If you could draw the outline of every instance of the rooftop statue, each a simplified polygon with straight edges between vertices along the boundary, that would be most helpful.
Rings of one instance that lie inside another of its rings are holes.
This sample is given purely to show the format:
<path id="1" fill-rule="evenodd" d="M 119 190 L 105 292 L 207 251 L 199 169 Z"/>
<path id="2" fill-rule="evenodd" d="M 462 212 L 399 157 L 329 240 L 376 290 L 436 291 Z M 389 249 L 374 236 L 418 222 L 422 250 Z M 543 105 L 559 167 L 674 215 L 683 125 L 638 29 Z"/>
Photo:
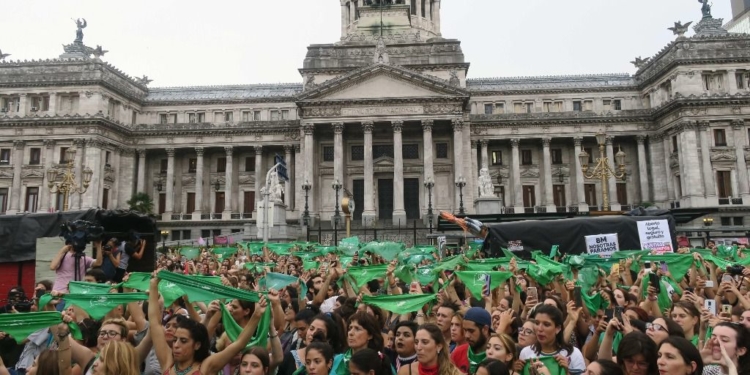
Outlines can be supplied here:
<path id="1" fill-rule="evenodd" d="M 667 29 L 673 31 L 674 35 L 676 35 L 679 37 L 684 37 L 684 35 L 688 30 L 689 27 L 692 23 L 692 21 L 687 23 L 683 25 L 681 21 L 679 21 L 674 23 L 674 27 L 669 28 Z"/>
<path id="2" fill-rule="evenodd" d="M 98 58 L 110 51 L 105 50 L 99 45 L 98 44 L 96 49 L 93 49 L 93 55 L 97 58 Z"/>
<path id="3" fill-rule="evenodd" d="M 76 23 L 77 27 L 75 43 L 82 43 L 83 36 L 83 32 L 82 30 L 87 27 L 87 23 L 85 19 L 80 18 L 76 20 L 73 21 Z"/>
<path id="4" fill-rule="evenodd" d="M 6 58 L 12 54 L 3 54 L 1 50 L 0 51 L 0 61 L 2 61 Z"/>
<path id="5" fill-rule="evenodd" d="M 642 58 L 639 56 L 634 59 L 634 61 L 631 61 L 631 65 L 632 64 L 638 69 L 646 65 L 650 58 Z"/>
<path id="6" fill-rule="evenodd" d="M 711 11 L 711 7 L 712 7 L 708 2 L 708 0 L 698 0 L 699 2 L 703 4 L 702 7 L 703 18 L 712 18 Z"/>

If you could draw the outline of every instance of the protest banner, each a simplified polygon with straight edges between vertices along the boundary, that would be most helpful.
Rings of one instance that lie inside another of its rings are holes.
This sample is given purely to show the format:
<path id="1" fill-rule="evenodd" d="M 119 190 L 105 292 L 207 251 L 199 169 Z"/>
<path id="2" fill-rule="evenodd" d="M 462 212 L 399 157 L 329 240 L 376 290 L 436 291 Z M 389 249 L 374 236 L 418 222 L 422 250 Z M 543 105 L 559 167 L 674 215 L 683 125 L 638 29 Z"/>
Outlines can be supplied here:
<path id="1" fill-rule="evenodd" d="M 592 255 L 598 255 L 608 259 L 615 252 L 619 250 L 618 234 L 615 233 L 611 234 L 605 234 L 585 236 L 587 252 Z"/>
<path id="2" fill-rule="evenodd" d="M 640 243 L 643 250 L 650 250 L 654 251 L 658 254 L 669 253 L 674 252 L 669 226 L 667 220 L 649 220 L 637 222 Z"/>

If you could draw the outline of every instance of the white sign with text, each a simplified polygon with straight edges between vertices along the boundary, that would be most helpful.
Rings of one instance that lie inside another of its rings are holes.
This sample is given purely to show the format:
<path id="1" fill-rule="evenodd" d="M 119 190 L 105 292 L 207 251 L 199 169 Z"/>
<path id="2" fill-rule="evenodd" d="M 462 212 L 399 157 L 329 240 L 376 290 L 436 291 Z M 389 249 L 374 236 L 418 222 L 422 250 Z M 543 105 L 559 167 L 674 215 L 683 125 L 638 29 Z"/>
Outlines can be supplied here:
<path id="1" fill-rule="evenodd" d="M 614 233 L 615 234 L 605 234 L 585 236 L 587 252 L 592 255 L 598 255 L 604 258 L 609 258 L 615 252 L 619 250 L 618 234 Z"/>
<path id="2" fill-rule="evenodd" d="M 651 250 L 656 252 L 659 254 L 674 252 L 671 236 L 667 220 L 647 220 L 637 222 L 639 237 L 642 250 Z"/>

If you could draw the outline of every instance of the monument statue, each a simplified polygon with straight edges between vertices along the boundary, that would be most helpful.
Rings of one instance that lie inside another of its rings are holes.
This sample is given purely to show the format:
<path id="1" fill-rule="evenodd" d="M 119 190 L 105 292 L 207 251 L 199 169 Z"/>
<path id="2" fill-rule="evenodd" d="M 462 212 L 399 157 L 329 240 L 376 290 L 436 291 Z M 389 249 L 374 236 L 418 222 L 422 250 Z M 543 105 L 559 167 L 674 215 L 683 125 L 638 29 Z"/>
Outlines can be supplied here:
<path id="1" fill-rule="evenodd" d="M 494 185 L 490 174 L 488 168 L 484 167 L 480 169 L 480 174 L 478 179 L 480 194 L 480 198 L 491 197 L 496 198 L 494 191 Z"/>
<path id="2" fill-rule="evenodd" d="M 82 30 L 87 27 L 87 23 L 85 19 L 80 18 L 76 20 L 73 21 L 76 23 L 77 27 L 75 43 L 82 43 L 83 36 L 83 32 Z"/>
<path id="3" fill-rule="evenodd" d="M 374 57 L 374 63 L 380 63 L 389 64 L 389 57 L 385 43 L 383 38 L 379 38 L 377 42 Z"/>
<path id="4" fill-rule="evenodd" d="M 698 0 L 701 4 L 702 2 L 702 8 L 703 18 L 712 18 L 711 11 L 711 6 L 708 2 L 708 0 Z"/>
<path id="5" fill-rule="evenodd" d="M 284 204 L 283 200 L 284 186 L 280 182 L 277 175 L 273 174 L 271 181 L 271 187 L 270 185 L 271 193 L 271 200 L 276 204 Z"/>

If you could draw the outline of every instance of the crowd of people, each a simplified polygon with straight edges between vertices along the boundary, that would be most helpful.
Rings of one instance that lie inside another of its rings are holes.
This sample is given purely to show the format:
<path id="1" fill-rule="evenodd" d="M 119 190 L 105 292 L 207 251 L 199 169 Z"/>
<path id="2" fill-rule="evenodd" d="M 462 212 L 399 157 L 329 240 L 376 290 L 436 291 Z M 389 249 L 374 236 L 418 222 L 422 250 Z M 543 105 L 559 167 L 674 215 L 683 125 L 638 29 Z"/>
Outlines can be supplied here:
<path id="1" fill-rule="evenodd" d="M 504 249 L 502 256 L 489 258 L 480 246 L 463 246 L 454 253 L 431 246 L 407 248 L 399 243 L 360 243 L 348 238 L 337 247 L 306 243 L 267 244 L 243 243 L 230 246 L 172 248 L 159 255 L 154 273 L 127 272 L 128 258 L 142 258 L 146 241 L 136 238 L 124 242 L 114 238 L 92 244 L 94 257 L 79 255 L 68 245 L 51 261 L 56 280 L 40 280 L 28 301 L 21 287 L 12 288 L 8 304 L 0 312 L 0 374 L 57 375 L 217 374 L 292 375 L 457 375 L 461 374 L 534 375 L 719 375 L 750 375 L 750 259 L 742 247 L 685 248 L 667 255 L 638 250 L 616 252 L 610 257 L 533 253 L 525 260 Z"/>

